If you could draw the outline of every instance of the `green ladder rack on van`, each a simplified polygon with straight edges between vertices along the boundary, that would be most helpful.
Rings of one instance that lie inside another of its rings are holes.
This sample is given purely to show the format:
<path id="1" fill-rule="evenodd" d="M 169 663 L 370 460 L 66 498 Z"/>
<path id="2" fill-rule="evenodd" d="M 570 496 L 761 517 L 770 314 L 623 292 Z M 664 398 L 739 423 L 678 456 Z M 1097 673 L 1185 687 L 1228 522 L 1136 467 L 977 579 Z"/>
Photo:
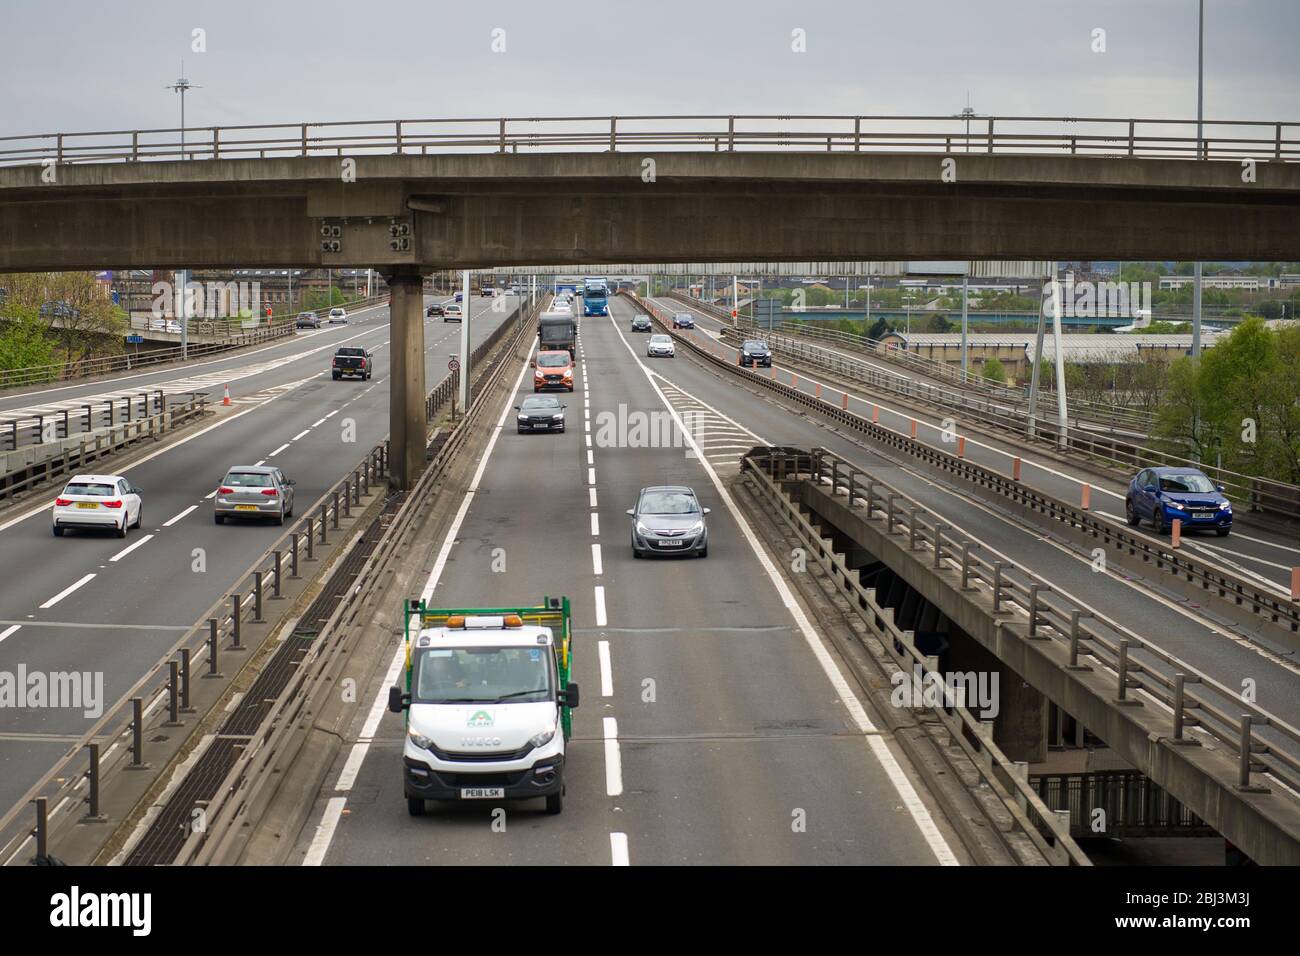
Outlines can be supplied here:
<path id="1" fill-rule="evenodd" d="M 572 670 L 572 645 L 570 600 L 566 597 L 544 597 L 542 604 L 531 606 L 447 608 L 431 608 L 421 599 L 409 598 L 404 607 L 405 666 L 405 688 L 408 694 L 411 690 L 412 668 L 411 654 L 412 640 L 412 622 L 416 624 L 416 635 L 421 629 L 445 626 L 448 619 L 454 616 L 482 616 L 493 617 L 514 614 L 520 617 L 524 625 L 551 627 L 558 670 L 558 687 L 562 689 L 570 683 Z M 565 705 L 562 709 L 561 719 L 565 740 L 570 739 L 572 730 L 572 710 Z"/>

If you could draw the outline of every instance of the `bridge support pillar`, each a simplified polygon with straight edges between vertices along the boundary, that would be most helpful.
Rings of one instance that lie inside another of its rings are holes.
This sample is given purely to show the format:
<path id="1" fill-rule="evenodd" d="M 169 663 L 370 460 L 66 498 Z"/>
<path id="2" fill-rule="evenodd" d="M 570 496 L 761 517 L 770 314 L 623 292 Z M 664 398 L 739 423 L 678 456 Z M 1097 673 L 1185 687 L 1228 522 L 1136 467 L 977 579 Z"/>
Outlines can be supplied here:
<path id="1" fill-rule="evenodd" d="M 385 275 L 391 292 L 390 315 L 390 485 L 407 491 L 414 486 L 426 464 L 426 439 L 423 280 L 418 270 L 402 268 Z"/>
<path id="2" fill-rule="evenodd" d="M 949 671 L 981 675 L 980 685 L 994 691 L 992 679 L 996 675 L 996 689 L 993 696 L 997 713 L 993 717 L 993 739 L 1009 759 L 1033 764 L 1045 761 L 1048 753 L 1050 704 L 1046 696 L 1030 685 L 1012 669 L 964 633 L 950 633 Z"/>

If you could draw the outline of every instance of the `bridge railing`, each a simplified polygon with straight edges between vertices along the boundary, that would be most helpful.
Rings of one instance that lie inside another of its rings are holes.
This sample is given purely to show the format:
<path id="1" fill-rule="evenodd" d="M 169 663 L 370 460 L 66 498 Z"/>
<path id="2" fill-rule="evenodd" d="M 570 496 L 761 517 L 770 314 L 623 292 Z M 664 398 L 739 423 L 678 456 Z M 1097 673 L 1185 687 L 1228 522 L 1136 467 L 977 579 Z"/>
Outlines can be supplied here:
<path id="1" fill-rule="evenodd" d="M 1225 160 L 1249 157 L 1279 161 L 1300 161 L 1300 121 L 1215 120 L 1204 123 L 1200 138 L 1195 120 L 1140 118 L 985 116 L 970 119 L 950 116 L 712 114 L 706 115 L 427 118 L 296 123 L 31 134 L 0 138 L 0 165 L 299 156 L 334 156 L 399 153 L 694 150 L 728 151 L 914 152 L 1102 156 Z"/>

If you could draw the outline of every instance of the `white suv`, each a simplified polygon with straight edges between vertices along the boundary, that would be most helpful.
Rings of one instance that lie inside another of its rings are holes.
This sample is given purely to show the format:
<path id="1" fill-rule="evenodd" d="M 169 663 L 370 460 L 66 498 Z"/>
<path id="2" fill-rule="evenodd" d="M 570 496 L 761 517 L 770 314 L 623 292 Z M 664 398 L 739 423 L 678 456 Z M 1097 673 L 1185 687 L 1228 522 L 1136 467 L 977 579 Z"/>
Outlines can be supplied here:
<path id="1" fill-rule="evenodd" d="M 90 528 L 113 529 L 119 537 L 125 537 L 130 527 L 140 527 L 142 520 L 142 506 L 141 491 L 124 477 L 115 475 L 78 475 L 71 479 L 56 499 L 52 515 L 52 528 L 54 536 L 61 536 L 69 528 Z"/>
<path id="2" fill-rule="evenodd" d="M 330 310 L 328 320 L 330 324 L 347 324 L 347 314 L 345 309 L 341 307 L 335 307 Z"/>

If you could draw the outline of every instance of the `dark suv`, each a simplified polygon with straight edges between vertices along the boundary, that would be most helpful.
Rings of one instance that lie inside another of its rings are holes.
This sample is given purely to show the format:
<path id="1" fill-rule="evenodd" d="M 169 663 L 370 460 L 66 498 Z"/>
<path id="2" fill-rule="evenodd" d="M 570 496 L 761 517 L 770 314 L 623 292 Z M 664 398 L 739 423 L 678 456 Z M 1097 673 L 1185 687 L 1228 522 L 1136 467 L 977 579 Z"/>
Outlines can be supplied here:
<path id="1" fill-rule="evenodd" d="M 333 358 L 331 371 L 333 380 L 338 380 L 344 376 L 359 376 L 364 380 L 371 379 L 373 370 L 373 359 L 370 351 L 362 347 L 351 347 L 345 346 L 338 349 Z"/>
<path id="2" fill-rule="evenodd" d="M 767 344 L 760 340 L 747 340 L 742 343 L 739 353 L 739 365 L 751 367 L 772 367 L 772 354 Z"/>

